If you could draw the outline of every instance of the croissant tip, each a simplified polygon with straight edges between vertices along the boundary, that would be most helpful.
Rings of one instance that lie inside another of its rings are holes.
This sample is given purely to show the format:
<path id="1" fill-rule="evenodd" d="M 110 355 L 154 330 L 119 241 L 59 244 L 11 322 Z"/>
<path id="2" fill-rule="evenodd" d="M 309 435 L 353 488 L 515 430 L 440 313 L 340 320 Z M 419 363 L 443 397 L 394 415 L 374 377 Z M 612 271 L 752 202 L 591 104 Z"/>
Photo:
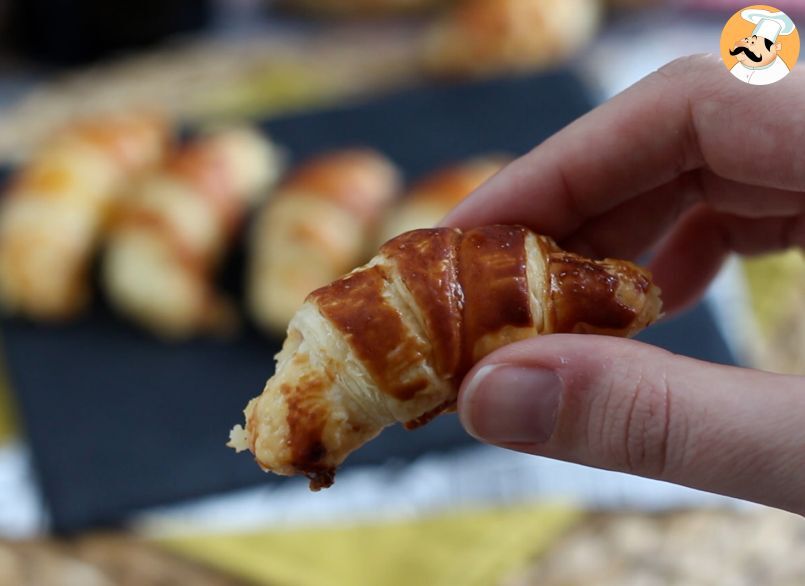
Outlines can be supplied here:
<path id="1" fill-rule="evenodd" d="M 325 468 L 325 469 L 309 472 L 304 475 L 309 479 L 309 489 L 313 492 L 318 492 L 323 489 L 331 487 L 334 483 L 336 470 L 333 468 Z"/>

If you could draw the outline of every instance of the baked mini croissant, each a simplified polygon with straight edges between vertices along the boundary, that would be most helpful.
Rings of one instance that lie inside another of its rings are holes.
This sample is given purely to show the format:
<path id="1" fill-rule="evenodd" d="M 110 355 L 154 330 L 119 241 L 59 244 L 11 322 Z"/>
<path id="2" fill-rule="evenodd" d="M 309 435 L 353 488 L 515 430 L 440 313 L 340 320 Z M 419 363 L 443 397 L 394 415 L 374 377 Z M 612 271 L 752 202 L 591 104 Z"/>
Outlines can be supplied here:
<path id="1" fill-rule="evenodd" d="M 463 0 L 447 11 L 443 18 L 438 20 L 426 36 L 423 52 L 425 68 L 434 75 L 451 77 L 478 76 L 510 71 L 526 71 L 556 67 L 591 40 L 597 29 L 601 11 L 600 2 L 589 0 Z"/>
<path id="2" fill-rule="evenodd" d="M 426 423 L 441 413 L 454 408 L 461 379 L 477 361 L 501 346 L 533 336 L 563 332 L 630 336 L 657 319 L 661 306 L 658 289 L 652 285 L 650 275 L 630 262 L 615 260 L 594 261 L 562 250 L 548 237 L 539 236 L 522 227 L 495 225 L 467 230 L 444 228 L 416 230 L 402 235 L 385 244 L 374 259 L 335 282 L 311 293 L 291 322 L 276 367 L 261 396 L 251 400 L 245 410 L 246 424 L 232 429 L 229 446 L 253 452 L 261 468 L 283 475 L 307 475 L 314 490 L 332 484 L 335 470 L 350 453 L 377 435 L 385 427 L 399 421 L 410 429 Z"/>
<path id="3" fill-rule="evenodd" d="M 89 298 L 88 270 L 108 216 L 124 185 L 135 176 L 158 163 L 166 150 L 168 127 L 164 120 L 151 114 L 127 113 L 80 121 L 53 136 L 32 158 L 13 180 L 0 209 L 0 303 L 6 311 L 38 319 L 56 320 L 71 318 L 84 308 Z"/>
<path id="4" fill-rule="evenodd" d="M 511 160 L 503 156 L 483 156 L 445 167 L 427 175 L 416 183 L 394 208 L 389 211 L 381 229 L 379 242 L 383 243 L 400 234 L 416 229 L 434 227 L 445 217 L 450 210 L 507 164 Z"/>
<path id="5" fill-rule="evenodd" d="M 290 320 L 309 292 L 331 281 L 366 260 L 371 254 L 375 234 L 381 215 L 399 191 L 400 176 L 395 166 L 381 154 L 369 149 L 352 149 L 331 152 L 315 157 L 296 168 L 259 212 L 253 227 L 247 291 L 252 312 L 258 323 L 269 330 L 284 332 Z"/>
<path id="6" fill-rule="evenodd" d="M 231 303 L 214 289 L 214 276 L 220 259 L 226 253 L 247 210 L 278 177 L 280 165 L 278 151 L 268 140 L 255 131 L 245 128 L 230 128 L 201 137 L 176 153 L 165 166 L 136 185 L 117 213 L 110 231 L 102 266 L 103 285 L 113 306 L 123 314 L 158 334 L 168 338 L 181 338 L 209 331 L 222 332 L 231 330 L 238 321 Z"/>

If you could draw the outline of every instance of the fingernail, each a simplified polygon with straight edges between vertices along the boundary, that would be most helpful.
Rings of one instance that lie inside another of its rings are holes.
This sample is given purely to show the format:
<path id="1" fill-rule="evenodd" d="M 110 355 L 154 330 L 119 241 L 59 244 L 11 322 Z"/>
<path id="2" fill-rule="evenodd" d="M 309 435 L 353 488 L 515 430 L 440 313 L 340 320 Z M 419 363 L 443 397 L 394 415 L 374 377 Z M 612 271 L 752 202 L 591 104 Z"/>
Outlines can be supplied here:
<path id="1" fill-rule="evenodd" d="M 555 426 L 562 392 L 562 381 L 553 371 L 508 365 L 490 365 L 480 369 L 462 392 L 460 410 L 462 422 L 469 433 L 479 439 L 489 443 L 542 443 L 550 439 Z"/>

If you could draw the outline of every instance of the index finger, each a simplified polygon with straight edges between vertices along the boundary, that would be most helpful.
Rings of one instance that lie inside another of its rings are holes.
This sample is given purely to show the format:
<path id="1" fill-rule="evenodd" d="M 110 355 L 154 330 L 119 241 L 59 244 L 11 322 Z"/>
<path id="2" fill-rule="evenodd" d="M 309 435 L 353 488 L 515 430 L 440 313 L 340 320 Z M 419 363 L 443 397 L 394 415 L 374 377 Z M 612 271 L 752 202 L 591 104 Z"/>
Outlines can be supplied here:
<path id="1" fill-rule="evenodd" d="M 706 167 L 723 178 L 759 186 L 797 191 L 805 188 L 805 166 L 798 164 L 798 145 L 805 134 L 805 119 L 795 106 L 805 98 L 805 78 L 796 71 L 778 83 L 768 86 L 752 86 L 740 82 L 727 72 L 721 62 L 712 56 L 695 56 L 674 61 L 575 122 L 502 170 L 449 214 L 442 224 L 460 227 L 497 223 L 520 223 L 560 239 L 568 237 L 588 219 L 597 217 L 633 198 L 664 185 L 691 170 Z"/>

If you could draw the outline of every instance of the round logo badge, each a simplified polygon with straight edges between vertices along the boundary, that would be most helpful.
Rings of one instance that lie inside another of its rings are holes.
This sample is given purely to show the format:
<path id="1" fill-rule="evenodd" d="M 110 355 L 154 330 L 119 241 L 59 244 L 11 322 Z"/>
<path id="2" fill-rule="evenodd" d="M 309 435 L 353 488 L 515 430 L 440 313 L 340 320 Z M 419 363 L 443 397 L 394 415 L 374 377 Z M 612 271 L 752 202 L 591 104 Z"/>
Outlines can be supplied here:
<path id="1" fill-rule="evenodd" d="M 753 5 L 735 13 L 729 20 L 723 30 L 721 40 L 721 56 L 727 68 L 737 79 L 752 85 L 767 85 L 783 79 L 796 64 L 799 56 L 800 42 L 798 31 L 793 21 L 783 12 L 771 6 L 765 5 Z"/>

